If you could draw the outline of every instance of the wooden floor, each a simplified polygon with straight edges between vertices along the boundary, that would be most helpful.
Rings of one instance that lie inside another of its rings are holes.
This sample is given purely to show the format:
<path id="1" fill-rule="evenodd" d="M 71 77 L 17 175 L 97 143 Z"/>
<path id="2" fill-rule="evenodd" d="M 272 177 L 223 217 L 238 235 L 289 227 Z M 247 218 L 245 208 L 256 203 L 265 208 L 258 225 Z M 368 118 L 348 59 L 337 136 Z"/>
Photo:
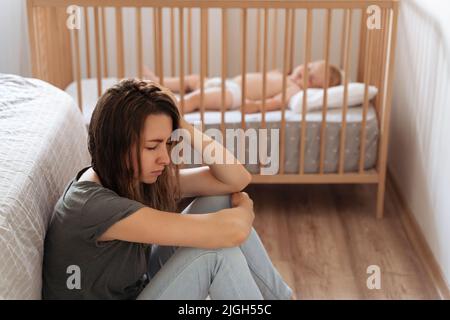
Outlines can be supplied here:
<path id="1" fill-rule="evenodd" d="M 256 216 L 254 225 L 275 265 L 287 282 L 296 292 L 299 299 L 439 299 L 439 296 L 417 255 L 407 237 L 396 208 L 398 208 L 392 189 L 388 186 L 386 194 L 385 217 L 380 220 L 375 219 L 376 185 L 251 185 L 246 190 L 254 201 L 255 212 Z M 368 289 L 366 282 L 369 275 L 366 268 L 371 265 L 380 266 L 381 276 L 381 289 Z"/>

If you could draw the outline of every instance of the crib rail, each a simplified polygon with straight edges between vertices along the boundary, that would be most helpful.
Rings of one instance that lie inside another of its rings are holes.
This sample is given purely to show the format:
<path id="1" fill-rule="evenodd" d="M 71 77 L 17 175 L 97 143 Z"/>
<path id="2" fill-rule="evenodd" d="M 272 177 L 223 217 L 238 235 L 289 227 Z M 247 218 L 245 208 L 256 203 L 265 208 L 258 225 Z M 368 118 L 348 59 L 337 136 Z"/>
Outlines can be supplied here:
<path id="1" fill-rule="evenodd" d="M 46 7 L 66 7 L 70 5 L 89 6 L 126 7 L 159 7 L 176 8 L 180 7 L 189 8 L 266 8 L 301 8 L 305 9 L 348 8 L 356 8 L 363 9 L 370 5 L 375 4 L 382 8 L 395 8 L 397 0 L 294 0 L 296 1 L 288 0 L 271 1 L 267 0 L 245 0 L 247 1 L 231 0 L 224 1 L 222 0 L 72 0 L 32 0 L 35 6 Z"/>
<path id="2" fill-rule="evenodd" d="M 195 1 L 163 0 L 28 0 L 29 29 L 34 76 L 48 81 L 63 89 L 72 81 L 76 80 L 79 107 L 83 106 L 81 81 L 83 75 L 97 77 L 98 96 L 102 91 L 102 78 L 112 75 L 109 65 L 116 64 L 116 77 L 122 78 L 129 74 L 125 62 L 126 55 L 123 12 L 123 8 L 135 8 L 135 31 L 136 37 L 134 53 L 137 67 L 134 76 L 141 77 L 144 64 L 143 48 L 145 40 L 153 43 L 155 72 L 164 86 L 164 77 L 178 75 L 180 79 L 180 86 L 184 87 L 187 73 L 197 71 L 200 75 L 201 87 L 200 100 L 201 120 L 204 124 L 204 81 L 210 74 L 210 61 L 208 29 L 210 9 L 220 9 L 221 15 L 221 59 L 212 61 L 220 65 L 220 75 L 222 79 L 221 116 L 220 128 L 225 138 L 225 80 L 229 72 L 229 57 L 230 39 L 228 17 L 230 9 L 240 9 L 240 34 L 232 36 L 241 42 L 240 59 L 240 72 L 242 76 L 241 128 L 245 130 L 246 125 L 244 113 L 246 98 L 245 77 L 247 71 L 263 71 L 263 89 L 262 128 L 267 127 L 265 94 L 267 90 L 266 72 L 271 68 L 279 68 L 287 76 L 301 52 L 305 64 L 313 60 L 312 39 L 313 28 L 317 26 L 314 13 L 318 10 L 325 12 L 323 28 L 323 58 L 327 67 L 331 63 L 330 50 L 332 41 L 333 21 L 337 16 L 341 17 L 340 48 L 340 66 L 343 70 L 344 95 L 339 143 L 338 171 L 334 173 L 325 173 L 325 163 L 328 87 L 324 87 L 324 99 L 320 129 L 320 158 L 318 173 L 305 173 L 305 155 L 307 99 L 304 93 L 301 122 L 298 167 L 298 173 L 285 173 L 286 125 L 285 107 L 281 111 L 279 172 L 275 175 L 254 175 L 253 183 L 378 183 L 377 215 L 381 217 L 385 183 L 389 121 L 392 91 L 392 81 L 397 22 L 398 4 L 397 0 L 375 1 L 341 0 L 327 1 L 314 0 L 304 1 L 277 1 L 251 0 L 237 1 L 199 0 Z M 358 61 L 355 80 L 364 82 L 365 86 L 358 172 L 345 172 L 345 153 L 348 104 L 348 85 L 351 79 L 351 55 L 356 45 L 358 53 Z M 367 114 L 370 103 L 368 93 L 369 84 L 377 86 L 379 93 L 373 103 L 377 113 L 380 135 L 377 163 L 375 169 L 365 170 L 365 162 Z M 84 28 L 70 30 L 66 28 L 66 9 L 70 4 L 82 7 L 85 18 L 91 13 L 91 19 L 84 19 Z M 112 61 L 108 49 L 108 34 L 113 31 L 106 28 L 106 8 L 114 9 L 115 31 L 115 61 Z M 381 9 L 381 29 L 371 29 L 367 27 L 368 14 L 366 10 L 372 4 Z M 194 35 L 198 32 L 199 69 L 194 71 L 193 64 Z M 255 41 L 256 69 L 250 70 L 247 51 Z M 153 37 L 149 39 L 143 36 L 143 19 L 152 20 Z M 200 10 L 200 30 L 194 30 L 192 14 L 193 10 Z M 164 22 L 163 10 L 170 11 L 169 29 Z M 286 106 L 286 76 L 282 85 L 282 100 Z M 249 11 L 256 16 L 256 25 L 249 25 Z M 182 114 L 185 106 L 184 92 L 180 92 L 180 102 Z M 295 27 L 302 23 L 306 33 L 300 35 Z M 256 30 L 256 39 L 249 39 L 249 28 Z M 165 51 L 163 35 L 169 39 L 169 52 Z M 295 20 L 300 10 L 307 18 L 303 21 Z M 165 58 L 170 62 L 170 73 L 165 68 Z M 268 33 L 275 28 L 282 29 L 279 33 L 272 31 L 272 40 Z M 85 41 L 83 51 L 80 36 L 83 32 Z M 145 8 L 151 9 L 151 15 L 142 13 Z M 279 36 L 282 41 L 282 51 L 278 50 Z M 355 41 L 355 29 L 359 34 L 359 41 Z M 92 61 L 91 51 L 95 50 L 95 61 Z M 179 27 L 177 36 L 175 25 L 177 21 Z M 91 48 L 91 36 L 96 46 Z M 326 67 L 325 79 L 330 76 Z M 306 92 L 308 84 L 305 79 L 304 86 Z M 93 22 L 93 35 L 89 32 Z M 269 65 L 269 49 L 272 59 Z M 81 68 L 84 59 L 84 74 Z"/>

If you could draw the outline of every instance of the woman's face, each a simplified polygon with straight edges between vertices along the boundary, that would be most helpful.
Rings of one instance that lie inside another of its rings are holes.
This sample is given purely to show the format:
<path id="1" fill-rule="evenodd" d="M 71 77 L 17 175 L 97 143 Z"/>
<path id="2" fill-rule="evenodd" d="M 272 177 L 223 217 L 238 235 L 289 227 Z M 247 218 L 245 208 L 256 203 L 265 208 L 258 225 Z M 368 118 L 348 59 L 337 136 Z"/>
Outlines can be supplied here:
<path id="1" fill-rule="evenodd" d="M 139 178 L 140 182 L 150 184 L 155 182 L 161 174 L 165 168 L 170 162 L 169 146 L 171 133 L 172 133 L 172 120 L 169 116 L 161 114 L 156 115 L 150 115 L 146 118 L 141 136 L 141 147 L 140 151 L 141 157 L 141 175 Z M 133 154 L 134 169 L 137 167 L 137 162 L 134 153 Z M 137 173 L 139 170 L 133 170 Z"/>

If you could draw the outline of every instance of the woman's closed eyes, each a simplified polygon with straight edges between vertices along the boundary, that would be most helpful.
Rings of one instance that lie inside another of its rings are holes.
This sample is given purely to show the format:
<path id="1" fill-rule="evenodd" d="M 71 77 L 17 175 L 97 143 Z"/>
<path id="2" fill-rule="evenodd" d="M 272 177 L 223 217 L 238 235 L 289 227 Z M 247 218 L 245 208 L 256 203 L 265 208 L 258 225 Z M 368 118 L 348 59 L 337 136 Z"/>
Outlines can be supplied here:
<path id="1" fill-rule="evenodd" d="M 152 150 L 156 150 L 158 146 L 162 145 L 162 143 L 157 143 L 156 145 L 152 146 L 145 147 L 147 148 L 145 149 Z M 174 141 L 172 141 L 168 140 L 166 143 L 167 148 L 171 148 L 174 144 Z"/>

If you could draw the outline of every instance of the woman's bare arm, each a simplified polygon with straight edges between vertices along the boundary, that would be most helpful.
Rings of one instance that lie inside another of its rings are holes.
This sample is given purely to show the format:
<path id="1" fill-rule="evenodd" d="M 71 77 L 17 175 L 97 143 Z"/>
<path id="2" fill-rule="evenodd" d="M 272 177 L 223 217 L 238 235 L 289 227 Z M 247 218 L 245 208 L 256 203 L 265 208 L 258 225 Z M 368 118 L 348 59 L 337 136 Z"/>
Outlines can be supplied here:
<path id="1" fill-rule="evenodd" d="M 204 248 L 215 248 L 236 246 L 243 242 L 248 236 L 254 219 L 253 207 L 253 203 L 249 197 L 244 193 L 233 194 L 232 201 L 234 207 L 207 214 L 181 214 L 162 211 L 147 207 L 140 209 L 129 216 L 117 222 L 113 225 L 102 235 L 96 240 L 101 241 L 121 240 L 130 242 Z"/>

